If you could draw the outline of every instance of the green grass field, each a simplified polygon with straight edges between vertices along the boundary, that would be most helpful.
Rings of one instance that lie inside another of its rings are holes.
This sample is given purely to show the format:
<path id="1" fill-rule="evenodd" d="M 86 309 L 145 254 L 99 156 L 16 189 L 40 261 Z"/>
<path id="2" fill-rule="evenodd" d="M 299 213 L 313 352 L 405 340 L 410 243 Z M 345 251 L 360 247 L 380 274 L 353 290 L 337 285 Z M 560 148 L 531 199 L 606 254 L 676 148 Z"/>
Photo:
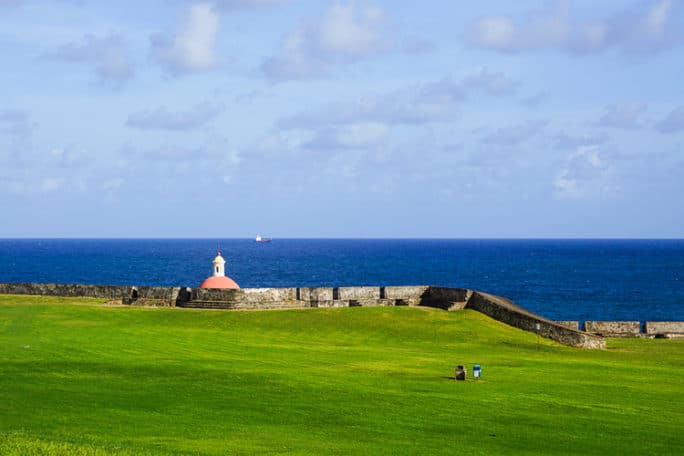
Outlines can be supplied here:
<path id="1" fill-rule="evenodd" d="M 95 300 L 0 295 L 0 455 L 284 454 L 681 454 L 684 442 L 684 340 L 609 339 L 607 351 L 571 349 L 543 339 L 538 347 L 536 336 L 508 327 L 472 311 L 449 312 L 420 308 L 358 308 L 244 312 L 108 307 Z M 453 381 L 455 364 L 466 364 L 470 372 L 474 363 L 482 364 L 483 376 L 480 381 Z"/>

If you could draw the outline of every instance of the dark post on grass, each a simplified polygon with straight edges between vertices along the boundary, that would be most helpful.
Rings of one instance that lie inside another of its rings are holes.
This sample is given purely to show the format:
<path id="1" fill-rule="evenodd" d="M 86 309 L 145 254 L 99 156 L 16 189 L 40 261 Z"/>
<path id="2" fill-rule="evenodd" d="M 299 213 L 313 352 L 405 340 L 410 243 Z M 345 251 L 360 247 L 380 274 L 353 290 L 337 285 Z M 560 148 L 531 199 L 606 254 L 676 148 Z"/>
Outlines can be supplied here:
<path id="1" fill-rule="evenodd" d="M 456 367 L 455 374 L 455 380 L 466 380 L 466 376 L 467 370 L 465 366 L 461 365 L 457 365 Z"/>

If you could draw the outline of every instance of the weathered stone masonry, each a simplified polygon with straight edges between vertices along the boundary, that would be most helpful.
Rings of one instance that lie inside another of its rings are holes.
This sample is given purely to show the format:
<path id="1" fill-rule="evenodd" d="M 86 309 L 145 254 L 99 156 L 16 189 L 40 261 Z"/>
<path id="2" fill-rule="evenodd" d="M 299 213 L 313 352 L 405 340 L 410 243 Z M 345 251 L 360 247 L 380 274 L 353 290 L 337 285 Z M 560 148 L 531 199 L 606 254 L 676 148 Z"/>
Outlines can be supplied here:
<path id="1" fill-rule="evenodd" d="M 91 297 L 120 300 L 125 304 L 136 305 L 171 306 L 191 308 L 247 310 L 266 309 L 298 309 L 305 308 L 371 306 L 426 306 L 449 310 L 472 309 L 511 326 L 535 333 L 566 345 L 584 348 L 605 348 L 605 342 L 601 335 L 580 331 L 570 322 L 555 322 L 530 312 L 501 297 L 472 290 L 430 286 L 340 287 L 273 288 L 211 289 L 176 287 L 165 287 L 18 283 L 0 283 L 0 294 L 21 294 L 78 297 Z M 654 334 L 664 330 L 684 333 L 684 322 L 646 322 L 646 329 Z M 626 322 L 630 325 L 589 325 L 588 329 L 603 328 L 606 335 L 612 335 L 610 329 L 634 331 L 634 322 Z"/>

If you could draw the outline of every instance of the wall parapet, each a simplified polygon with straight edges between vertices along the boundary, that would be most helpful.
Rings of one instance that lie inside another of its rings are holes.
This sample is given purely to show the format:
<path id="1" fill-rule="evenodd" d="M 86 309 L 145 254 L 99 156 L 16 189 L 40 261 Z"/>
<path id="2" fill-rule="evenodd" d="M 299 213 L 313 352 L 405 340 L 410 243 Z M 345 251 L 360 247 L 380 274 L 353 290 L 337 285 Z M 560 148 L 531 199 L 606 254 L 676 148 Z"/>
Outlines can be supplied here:
<path id="1" fill-rule="evenodd" d="M 476 291 L 472 294 L 465 308 L 476 310 L 497 320 L 526 331 L 536 333 L 543 337 L 551 339 L 566 345 L 583 348 L 596 349 L 605 348 L 605 340 L 599 336 L 568 328 L 530 312 L 516 305 L 508 299 Z"/>
<path id="2" fill-rule="evenodd" d="M 73 297 L 86 297 L 129 300 L 135 300 L 140 298 L 162 300 L 170 300 L 175 301 L 178 297 L 182 287 L 127 286 L 104 285 L 64 284 L 36 283 L 0 283 L 0 294 L 20 294 L 54 296 Z"/>
<path id="3" fill-rule="evenodd" d="M 680 321 L 678 322 L 652 321 L 646 321 L 645 324 L 645 333 L 650 336 L 684 335 L 684 322 Z"/>
<path id="4" fill-rule="evenodd" d="M 251 310 L 256 309 L 292 309 L 367 306 L 423 306 L 449 310 L 472 309 L 511 326 L 531 332 L 567 345 L 585 348 L 605 348 L 605 342 L 602 336 L 615 337 L 633 336 L 658 337 L 684 337 L 684 322 L 646 322 L 644 334 L 640 332 L 641 322 L 605 322 L 585 321 L 585 331 L 580 331 L 577 321 L 554 322 L 528 311 L 505 298 L 473 290 L 435 286 L 333 287 L 215 289 L 176 287 L 23 283 L 0 283 L 0 294 L 14 294 L 102 298 L 112 300 L 121 300 L 123 304 L 136 305 L 169 306 L 215 309 Z"/>
<path id="5" fill-rule="evenodd" d="M 641 323 L 638 321 L 585 321 L 584 331 L 589 333 L 596 334 L 607 337 L 636 337 L 640 335 L 641 331 Z"/>

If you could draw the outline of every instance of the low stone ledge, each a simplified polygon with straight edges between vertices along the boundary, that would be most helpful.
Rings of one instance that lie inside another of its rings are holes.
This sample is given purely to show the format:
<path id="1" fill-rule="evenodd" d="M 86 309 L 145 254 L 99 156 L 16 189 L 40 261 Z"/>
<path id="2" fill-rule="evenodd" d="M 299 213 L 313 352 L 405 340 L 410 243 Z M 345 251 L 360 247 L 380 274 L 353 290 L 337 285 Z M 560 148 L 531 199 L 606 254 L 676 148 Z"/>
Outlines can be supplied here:
<path id="1" fill-rule="evenodd" d="M 243 302 L 262 302 L 285 301 L 294 301 L 297 297 L 297 288 L 256 288 L 234 289 L 219 289 L 197 288 L 193 289 L 191 299 L 194 301 L 210 301 Z"/>
<path id="2" fill-rule="evenodd" d="M 639 335 L 641 331 L 641 325 L 639 321 L 585 321 L 585 325 L 584 328 L 586 332 L 607 337 L 635 337 Z"/>
<path id="3" fill-rule="evenodd" d="M 333 287 L 306 287 L 304 288 L 297 288 L 297 299 L 305 301 L 329 301 L 333 300 Z"/>
<path id="4" fill-rule="evenodd" d="M 645 324 L 645 333 L 649 335 L 666 334 L 684 334 L 684 321 L 646 321 Z"/>
<path id="5" fill-rule="evenodd" d="M 333 289 L 333 299 L 346 300 L 357 300 L 376 299 L 380 299 L 380 287 L 374 287 L 367 286 L 363 287 L 340 287 Z"/>
<path id="6" fill-rule="evenodd" d="M 434 286 L 429 288 L 427 295 L 430 299 L 435 299 L 453 302 L 463 302 L 467 299 L 469 290 L 457 288 L 439 287 Z"/>
<path id="7" fill-rule="evenodd" d="M 0 293 L 5 294 L 35 295 L 50 296 L 77 297 L 90 297 L 112 299 L 118 299 L 130 296 L 131 291 L 133 287 L 127 286 L 101 285 L 63 284 L 33 283 L 2 283 L 0 286 Z"/>
<path id="8" fill-rule="evenodd" d="M 260 303 L 249 301 L 199 301 L 182 302 L 178 307 L 186 308 L 209 309 L 240 310 L 268 310 L 291 309 L 304 309 L 310 307 L 308 302 L 300 301 L 273 301 Z"/>
<path id="9" fill-rule="evenodd" d="M 386 286 L 381 289 L 381 297 L 388 299 L 420 300 L 430 287 L 427 286 Z"/>
<path id="10" fill-rule="evenodd" d="M 455 288 L 437 287 L 429 287 L 422 297 L 420 304 L 422 306 L 437 308 L 445 310 L 461 310 L 465 308 L 472 294 L 471 290 Z"/>
<path id="11" fill-rule="evenodd" d="M 684 333 L 659 333 L 652 336 L 649 337 L 664 339 L 684 339 Z"/>
<path id="12" fill-rule="evenodd" d="M 164 287 L 142 286 L 135 286 L 131 287 L 122 287 L 128 294 L 127 298 L 132 302 L 134 302 L 139 299 L 146 299 L 150 300 L 154 299 L 161 300 L 169 300 L 175 302 L 178 298 L 181 291 L 181 287 Z"/>
<path id="13" fill-rule="evenodd" d="M 511 301 L 501 297 L 474 291 L 465 308 L 475 310 L 511 326 L 530 332 L 536 333 L 543 337 L 551 339 L 563 344 L 580 348 L 597 349 L 605 348 L 605 340 L 599 336 L 567 328 L 524 309 L 518 306 Z"/>
<path id="14" fill-rule="evenodd" d="M 176 301 L 171 299 L 164 299 L 144 298 L 140 298 L 135 300 L 123 300 L 123 303 L 133 306 L 138 307 L 176 307 Z"/>
<path id="15" fill-rule="evenodd" d="M 556 324 L 563 326 L 570 329 L 576 330 L 580 330 L 579 323 L 579 321 L 571 321 L 564 320 L 560 321 L 556 321 Z"/>
<path id="16" fill-rule="evenodd" d="M 310 301 L 310 307 L 315 308 L 330 308 L 349 307 L 349 301 L 333 300 L 323 300 L 319 301 Z"/>
<path id="17" fill-rule="evenodd" d="M 270 300 L 275 301 L 295 301 L 297 298 L 297 288 L 247 288 L 243 289 L 246 301 L 255 302 L 261 302 Z"/>
<path id="18" fill-rule="evenodd" d="M 395 306 L 395 300 L 387 299 L 357 299 L 353 300 L 348 300 L 349 307 L 372 307 L 391 306 Z"/>

